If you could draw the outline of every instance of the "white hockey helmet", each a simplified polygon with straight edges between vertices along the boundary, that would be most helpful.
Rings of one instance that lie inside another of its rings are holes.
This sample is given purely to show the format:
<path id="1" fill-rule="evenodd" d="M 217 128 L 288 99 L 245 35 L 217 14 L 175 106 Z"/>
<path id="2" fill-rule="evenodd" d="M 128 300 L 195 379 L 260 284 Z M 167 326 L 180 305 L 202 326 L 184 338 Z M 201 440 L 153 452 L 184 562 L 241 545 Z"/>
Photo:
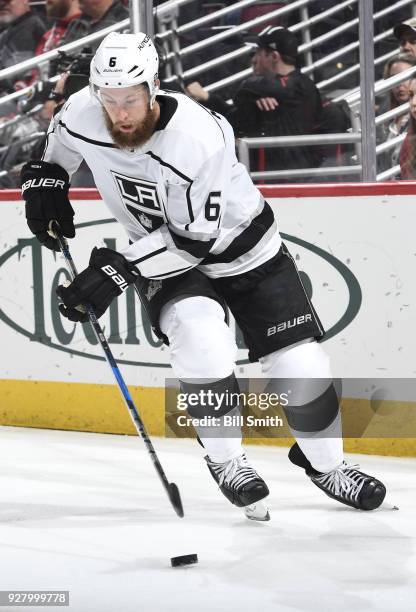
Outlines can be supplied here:
<path id="1" fill-rule="evenodd" d="M 90 87 L 92 95 L 100 100 L 100 88 L 124 88 L 145 83 L 148 87 L 150 100 L 150 108 L 152 108 L 159 88 L 157 83 L 159 62 L 158 54 L 150 37 L 145 33 L 129 34 L 124 34 L 113 32 L 105 37 L 98 48 L 91 62 L 90 71 Z"/>

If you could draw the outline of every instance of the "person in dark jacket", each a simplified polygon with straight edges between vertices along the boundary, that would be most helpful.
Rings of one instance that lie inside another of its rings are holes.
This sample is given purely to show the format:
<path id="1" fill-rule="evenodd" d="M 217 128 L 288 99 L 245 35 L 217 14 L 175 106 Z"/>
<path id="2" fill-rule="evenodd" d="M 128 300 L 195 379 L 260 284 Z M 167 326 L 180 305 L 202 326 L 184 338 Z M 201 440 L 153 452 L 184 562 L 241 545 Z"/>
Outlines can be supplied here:
<path id="1" fill-rule="evenodd" d="M 46 30 L 46 28 L 40 18 L 30 11 L 28 0 L 0 0 L 0 45 L 0 70 L 10 67 L 34 56 L 36 47 Z M 24 75 L 20 75 L 7 80 L 0 81 L 0 94 L 10 93 L 15 89 L 25 86 Z"/>
<path id="2" fill-rule="evenodd" d="M 77 40 L 87 35 L 91 34 L 125 19 L 129 17 L 129 11 L 121 0 L 79 0 L 79 4 L 82 12 L 81 16 L 70 23 L 65 35 L 61 41 L 61 45 Z M 100 40 L 93 43 L 89 43 L 89 47 L 94 51 L 99 46 Z"/>
<path id="3" fill-rule="evenodd" d="M 212 109 L 225 114 L 234 127 L 237 137 L 306 135 L 314 133 L 319 125 L 322 106 L 320 94 L 314 83 L 297 68 L 297 40 L 295 35 L 284 27 L 269 27 L 262 31 L 253 46 L 254 54 L 252 60 L 253 74 L 242 82 L 234 97 L 233 105 L 229 108 L 216 96 L 203 97 L 204 90 L 200 91 L 195 83 L 188 86 L 188 93 L 197 98 Z M 266 151 L 265 169 L 279 170 L 315 167 L 320 163 L 320 156 L 311 147 L 282 147 Z"/>
<path id="4" fill-rule="evenodd" d="M 49 19 L 53 21 L 53 25 L 42 37 L 36 49 L 36 55 L 44 53 L 59 46 L 70 24 L 74 19 L 78 19 L 81 15 L 79 1 L 77 0 L 46 0 L 46 14 Z"/>

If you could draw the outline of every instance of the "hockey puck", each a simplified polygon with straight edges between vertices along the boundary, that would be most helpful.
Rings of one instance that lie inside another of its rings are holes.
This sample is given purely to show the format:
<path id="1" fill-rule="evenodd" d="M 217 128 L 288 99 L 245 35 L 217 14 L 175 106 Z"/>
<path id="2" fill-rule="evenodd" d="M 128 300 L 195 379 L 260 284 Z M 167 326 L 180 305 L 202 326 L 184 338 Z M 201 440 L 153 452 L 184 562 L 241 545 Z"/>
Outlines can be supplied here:
<path id="1" fill-rule="evenodd" d="M 198 558 L 197 554 L 187 554 L 189 555 L 184 555 L 173 557 L 171 559 L 171 566 L 173 567 L 177 567 L 194 564 L 198 563 Z"/>

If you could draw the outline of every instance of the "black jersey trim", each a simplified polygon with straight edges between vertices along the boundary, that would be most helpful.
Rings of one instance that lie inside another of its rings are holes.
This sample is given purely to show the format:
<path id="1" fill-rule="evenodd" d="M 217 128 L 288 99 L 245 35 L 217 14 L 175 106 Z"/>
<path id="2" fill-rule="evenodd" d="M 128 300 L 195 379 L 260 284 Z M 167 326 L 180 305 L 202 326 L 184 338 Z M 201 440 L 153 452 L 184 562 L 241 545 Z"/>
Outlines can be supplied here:
<path id="1" fill-rule="evenodd" d="M 201 241 L 181 236 L 175 233 L 169 229 L 169 233 L 177 249 L 184 251 L 189 254 L 196 258 L 201 259 L 206 257 L 216 240 L 216 238 L 208 240 Z"/>
<path id="2" fill-rule="evenodd" d="M 247 228 L 231 242 L 229 246 L 221 253 L 208 255 L 201 263 L 201 265 L 206 265 L 218 263 L 230 263 L 246 253 L 256 246 L 273 224 L 275 220 L 274 214 L 269 204 L 266 201 L 264 207 L 260 214 L 255 217 Z"/>
<path id="3" fill-rule="evenodd" d="M 118 148 L 115 144 L 98 141 L 81 135 L 69 129 L 65 123 L 60 120 L 59 121 L 59 125 L 60 125 L 65 128 L 70 135 L 74 137 L 89 143 L 92 144 L 105 147 L 114 148 Z"/>
<path id="4" fill-rule="evenodd" d="M 184 96 L 203 109 L 211 118 L 217 126 L 221 132 L 224 142 L 226 145 L 225 135 L 223 130 L 216 118 L 217 115 L 220 115 L 221 118 L 223 116 L 221 115 L 215 111 L 213 111 L 205 106 L 203 104 L 192 98 L 183 92 L 181 91 L 179 92 L 174 92 L 183 96 Z"/>
<path id="5" fill-rule="evenodd" d="M 62 110 L 62 106 L 64 105 L 60 104 L 59 106 L 59 103 L 53 111 L 53 117 L 54 117 Z"/>
<path id="6" fill-rule="evenodd" d="M 137 264 L 142 262 L 163 252 L 167 251 L 167 247 L 162 247 L 162 248 L 152 252 L 136 260 L 130 261 L 129 263 L 133 265 L 137 265 Z"/>
<path id="7" fill-rule="evenodd" d="M 190 223 L 194 223 L 194 217 L 190 193 L 191 188 L 193 183 L 191 182 L 188 187 L 186 191 L 186 196 L 188 208 L 188 212 L 190 219 Z M 186 224 L 185 229 L 189 231 L 189 224 Z"/>
<path id="8" fill-rule="evenodd" d="M 226 144 L 226 141 L 224 132 L 220 124 L 217 120 L 217 114 L 220 118 L 223 116 L 218 113 L 217 112 L 207 108 L 201 103 L 196 100 L 192 100 L 205 111 L 208 113 L 208 114 L 213 120 L 217 126 L 220 130 L 224 141 L 224 144 Z"/>
<path id="9" fill-rule="evenodd" d="M 41 160 L 44 160 L 49 142 L 49 138 L 50 134 L 53 134 L 55 130 L 55 125 L 52 130 L 49 132 L 47 132 L 45 142 L 43 151 L 41 156 Z"/>
<path id="10" fill-rule="evenodd" d="M 162 165 L 170 169 L 181 178 L 189 183 L 189 185 L 186 191 L 186 196 L 188 208 L 188 212 L 190 219 L 190 223 L 194 222 L 194 217 L 191 200 L 190 194 L 190 190 L 193 184 L 193 180 L 188 177 L 174 167 L 170 164 L 164 161 L 156 155 L 151 151 L 148 151 L 145 153 Z M 186 224 L 184 229 L 189 230 L 189 224 Z"/>
<path id="11" fill-rule="evenodd" d="M 175 113 L 177 109 L 178 105 L 178 101 L 174 98 L 170 96 L 157 96 L 156 99 L 160 106 L 160 115 L 155 127 L 155 131 L 159 131 L 165 129 Z"/>
<path id="12" fill-rule="evenodd" d="M 170 164 L 166 162 L 156 155 L 151 151 L 147 151 L 146 154 L 150 156 L 164 166 L 167 167 L 180 177 L 188 182 L 192 183 L 194 181 L 188 177 L 178 170 L 173 166 Z"/>
<path id="13" fill-rule="evenodd" d="M 168 272 L 157 275 L 152 275 L 151 279 L 156 279 L 160 277 L 168 277 L 176 275 L 180 272 L 184 272 L 193 268 L 195 267 L 193 266 L 189 266 L 187 267 L 175 270 L 171 272 Z"/>

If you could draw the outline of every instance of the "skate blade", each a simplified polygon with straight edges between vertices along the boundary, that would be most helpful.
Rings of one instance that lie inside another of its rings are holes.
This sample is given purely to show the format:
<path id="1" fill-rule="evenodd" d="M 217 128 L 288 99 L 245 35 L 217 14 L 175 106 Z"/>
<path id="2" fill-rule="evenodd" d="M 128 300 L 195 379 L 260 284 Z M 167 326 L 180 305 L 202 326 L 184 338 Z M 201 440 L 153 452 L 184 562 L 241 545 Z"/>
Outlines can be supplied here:
<path id="1" fill-rule="evenodd" d="M 400 508 L 396 505 L 388 502 L 384 502 L 379 506 L 378 510 L 387 510 L 398 511 L 399 509 Z"/>
<path id="2" fill-rule="evenodd" d="M 246 506 L 242 508 L 246 517 L 250 520 L 257 521 L 270 521 L 270 516 L 269 509 L 260 501 L 253 504 Z"/>

